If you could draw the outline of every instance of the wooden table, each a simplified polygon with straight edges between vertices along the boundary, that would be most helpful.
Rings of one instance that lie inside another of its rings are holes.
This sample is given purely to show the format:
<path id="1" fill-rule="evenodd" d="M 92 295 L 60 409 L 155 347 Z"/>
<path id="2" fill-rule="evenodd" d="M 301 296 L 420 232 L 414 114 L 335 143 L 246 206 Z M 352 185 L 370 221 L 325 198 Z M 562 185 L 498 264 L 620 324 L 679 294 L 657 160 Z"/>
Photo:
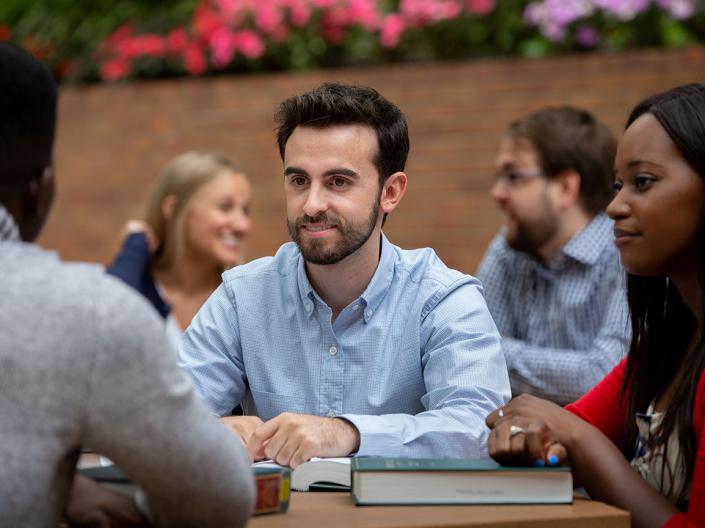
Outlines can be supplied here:
<path id="1" fill-rule="evenodd" d="M 507 527 L 537 528 L 547 526 L 565 528 L 630 528 L 630 516 L 628 512 L 612 507 L 600 502 L 577 498 L 572 505 L 431 506 L 355 506 L 347 493 L 300 492 L 292 494 L 289 511 L 285 513 L 262 515 L 252 518 L 247 527 L 251 528 L 278 527 L 326 528 L 330 527 L 353 528 L 418 528 Z"/>

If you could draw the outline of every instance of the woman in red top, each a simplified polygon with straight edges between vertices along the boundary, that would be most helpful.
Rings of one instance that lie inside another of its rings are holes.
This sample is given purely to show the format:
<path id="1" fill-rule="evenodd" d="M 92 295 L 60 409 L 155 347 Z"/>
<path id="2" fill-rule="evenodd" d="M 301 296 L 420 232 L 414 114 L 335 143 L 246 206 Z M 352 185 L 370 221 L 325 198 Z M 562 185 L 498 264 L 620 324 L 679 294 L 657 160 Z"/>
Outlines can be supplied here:
<path id="1" fill-rule="evenodd" d="M 628 358 L 580 400 L 563 409 L 547 401 L 522 395 L 488 416 L 490 456 L 503 463 L 559 464 L 568 458 L 578 481 L 594 498 L 630 511 L 635 526 L 705 526 L 705 375 L 705 342 L 702 329 L 705 313 L 705 85 L 692 83 L 646 99 L 632 111 L 618 148 L 615 164 L 615 197 L 606 211 L 615 222 L 614 235 L 626 273 L 633 336 Z"/>

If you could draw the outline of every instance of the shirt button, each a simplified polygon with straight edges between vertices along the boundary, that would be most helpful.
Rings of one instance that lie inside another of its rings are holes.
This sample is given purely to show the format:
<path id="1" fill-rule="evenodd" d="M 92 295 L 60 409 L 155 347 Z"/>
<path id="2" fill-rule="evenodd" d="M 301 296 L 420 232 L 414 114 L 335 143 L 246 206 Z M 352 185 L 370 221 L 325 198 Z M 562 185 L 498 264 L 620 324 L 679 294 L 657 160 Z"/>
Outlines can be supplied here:
<path id="1" fill-rule="evenodd" d="M 305 304 L 305 308 L 306 312 L 310 313 L 311 312 L 313 308 L 313 304 L 310 302 L 308 302 Z"/>
<path id="2" fill-rule="evenodd" d="M 333 345 L 329 348 L 329 352 L 331 356 L 335 356 L 336 355 L 338 351 L 337 347 Z"/>
<path id="3" fill-rule="evenodd" d="M 373 310 L 372 309 L 368 309 L 366 312 L 366 317 L 370 318 L 372 316 L 373 312 Z"/>
<path id="4" fill-rule="evenodd" d="M 360 308 L 359 304 L 356 304 L 352 306 L 352 308 L 355 312 L 356 311 Z"/>
<path id="5" fill-rule="evenodd" d="M 332 418 L 336 417 L 336 413 L 332 410 L 327 413 L 328 418 L 329 417 Z"/>

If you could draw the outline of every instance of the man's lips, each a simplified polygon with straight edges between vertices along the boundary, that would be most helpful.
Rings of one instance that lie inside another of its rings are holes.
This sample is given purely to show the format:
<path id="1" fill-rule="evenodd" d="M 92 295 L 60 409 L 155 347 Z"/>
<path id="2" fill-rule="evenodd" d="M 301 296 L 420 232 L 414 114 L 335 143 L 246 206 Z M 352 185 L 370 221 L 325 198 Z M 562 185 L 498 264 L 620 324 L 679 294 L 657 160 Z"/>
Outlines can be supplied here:
<path id="1" fill-rule="evenodd" d="M 307 236 L 314 237 L 322 237 L 326 236 L 332 232 L 336 229 L 336 225 L 322 224 L 301 224 L 301 230 L 305 232 Z"/>

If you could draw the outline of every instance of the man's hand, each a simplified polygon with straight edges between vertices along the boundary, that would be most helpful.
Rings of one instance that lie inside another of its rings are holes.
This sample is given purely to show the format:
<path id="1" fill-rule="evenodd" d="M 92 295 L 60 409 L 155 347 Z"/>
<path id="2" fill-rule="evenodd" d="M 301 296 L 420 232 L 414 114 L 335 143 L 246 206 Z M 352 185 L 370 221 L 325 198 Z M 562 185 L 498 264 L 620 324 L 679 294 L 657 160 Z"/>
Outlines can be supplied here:
<path id="1" fill-rule="evenodd" d="M 353 424 L 344 419 L 287 413 L 283 413 L 266 422 L 254 431 L 247 442 L 247 448 L 253 458 L 269 458 L 282 465 L 294 468 L 314 457 L 336 457 L 346 456 L 358 449 L 360 440 L 359 432 Z"/>
<path id="2" fill-rule="evenodd" d="M 252 434 L 256 429 L 265 423 L 257 416 L 228 416 L 226 417 L 221 417 L 220 422 L 225 425 L 235 433 L 241 440 L 247 446 Z"/>
<path id="3" fill-rule="evenodd" d="M 132 528 L 146 527 L 150 526 L 137 510 L 132 498 L 110 490 L 83 476 L 76 474 L 69 500 L 64 513 L 64 517 L 70 527 L 115 528 L 119 527 Z"/>

